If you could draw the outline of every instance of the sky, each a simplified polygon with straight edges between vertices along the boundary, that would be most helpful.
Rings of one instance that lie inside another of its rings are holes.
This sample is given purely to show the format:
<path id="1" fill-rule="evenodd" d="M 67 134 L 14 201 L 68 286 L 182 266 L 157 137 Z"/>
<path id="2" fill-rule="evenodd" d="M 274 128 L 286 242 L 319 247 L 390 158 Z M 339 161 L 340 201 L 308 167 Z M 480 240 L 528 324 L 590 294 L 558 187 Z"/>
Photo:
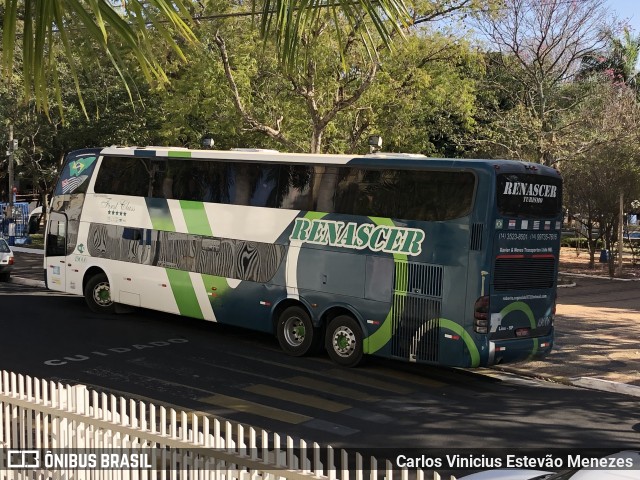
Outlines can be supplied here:
<path id="1" fill-rule="evenodd" d="M 619 20 L 627 20 L 634 35 L 640 35 L 640 1 L 636 0 L 606 0 L 606 3 L 614 14 L 615 13 Z"/>
<path id="2" fill-rule="evenodd" d="M 633 36 L 640 36 L 640 0 L 606 0 L 606 3 L 614 14 L 622 21 L 628 22 L 631 32 Z M 636 66 L 636 69 L 640 69 L 640 57 Z"/>

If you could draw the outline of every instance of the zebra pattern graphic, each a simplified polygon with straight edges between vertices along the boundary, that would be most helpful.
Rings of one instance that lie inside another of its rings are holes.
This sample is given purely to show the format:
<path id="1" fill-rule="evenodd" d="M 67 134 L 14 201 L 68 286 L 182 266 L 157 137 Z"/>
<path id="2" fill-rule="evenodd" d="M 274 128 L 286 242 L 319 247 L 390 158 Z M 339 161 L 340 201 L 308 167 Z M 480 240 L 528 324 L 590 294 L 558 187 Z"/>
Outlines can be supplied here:
<path id="1" fill-rule="evenodd" d="M 145 229 L 134 229 L 121 226 L 92 223 L 89 228 L 88 239 L 88 253 L 92 256 L 133 263 L 144 264 L 229 278 L 264 283 L 272 279 L 285 257 L 285 247 L 280 245 L 171 232 Z"/>
<path id="2" fill-rule="evenodd" d="M 151 247 L 130 233 L 142 230 L 113 225 L 91 224 L 89 229 L 87 247 L 90 255 L 101 258 L 105 258 L 140 264 L 152 265 Z"/>

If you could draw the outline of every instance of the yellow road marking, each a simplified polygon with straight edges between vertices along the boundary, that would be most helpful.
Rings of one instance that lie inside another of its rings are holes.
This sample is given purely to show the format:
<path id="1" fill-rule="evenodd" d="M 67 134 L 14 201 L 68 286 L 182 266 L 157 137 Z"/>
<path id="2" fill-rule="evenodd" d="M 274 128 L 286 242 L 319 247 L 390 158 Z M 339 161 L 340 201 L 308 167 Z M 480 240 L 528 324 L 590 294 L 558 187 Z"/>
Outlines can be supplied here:
<path id="1" fill-rule="evenodd" d="M 213 405 L 226 408 L 244 413 L 248 413 L 280 421 L 291 424 L 299 424 L 312 419 L 311 417 L 267 406 L 257 403 L 241 399 L 220 394 L 215 395 L 198 399 L 199 401 Z"/>
<path id="2" fill-rule="evenodd" d="M 250 392 L 275 398 L 315 408 L 332 412 L 340 412 L 350 408 L 350 406 L 337 402 L 315 396 L 304 394 L 266 385 L 260 384 L 244 388 L 243 390 Z"/>
<path id="3" fill-rule="evenodd" d="M 360 401 L 377 401 L 379 398 L 368 395 L 358 390 L 347 387 L 340 386 L 327 382 L 304 376 L 298 376 L 285 379 L 284 381 L 296 385 L 302 386 L 309 389 L 325 392 L 338 396 Z"/>

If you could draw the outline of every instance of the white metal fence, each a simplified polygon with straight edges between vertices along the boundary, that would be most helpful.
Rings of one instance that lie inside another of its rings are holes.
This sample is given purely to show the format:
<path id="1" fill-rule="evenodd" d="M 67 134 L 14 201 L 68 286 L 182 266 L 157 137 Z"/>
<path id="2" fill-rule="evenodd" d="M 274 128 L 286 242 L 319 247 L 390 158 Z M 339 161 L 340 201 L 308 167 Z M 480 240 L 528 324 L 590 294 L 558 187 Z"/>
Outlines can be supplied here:
<path id="1" fill-rule="evenodd" d="M 0 377 L 0 445 L 4 457 L 0 466 L 0 479 L 26 478 L 33 479 L 178 479 L 182 480 L 217 479 L 223 480 L 284 479 L 374 480 L 399 478 L 425 480 L 425 473 L 421 470 L 397 470 L 390 461 L 379 462 L 375 457 L 369 457 L 367 463 L 361 454 L 350 455 L 344 450 L 339 451 L 276 434 L 195 414 L 88 390 L 84 385 L 69 386 L 3 371 Z M 441 479 L 434 471 L 433 480 Z"/>

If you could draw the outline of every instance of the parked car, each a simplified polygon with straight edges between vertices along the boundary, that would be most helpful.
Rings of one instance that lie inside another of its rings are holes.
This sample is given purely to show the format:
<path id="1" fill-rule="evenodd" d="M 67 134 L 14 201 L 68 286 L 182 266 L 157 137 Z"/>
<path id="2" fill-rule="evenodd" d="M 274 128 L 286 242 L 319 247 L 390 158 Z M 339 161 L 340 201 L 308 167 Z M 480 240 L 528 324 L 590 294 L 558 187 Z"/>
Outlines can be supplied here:
<path id="1" fill-rule="evenodd" d="M 557 473 L 525 469 L 498 469 L 485 471 L 458 478 L 458 480 L 636 480 L 640 479 L 640 451 L 623 451 L 603 458 L 613 461 L 624 461 L 626 465 L 632 465 L 628 468 L 604 469 L 581 469 L 565 470 Z"/>
<path id="2" fill-rule="evenodd" d="M 13 252 L 4 238 L 0 238 L 0 281 L 8 281 L 10 277 L 12 269 L 15 261 Z"/>

